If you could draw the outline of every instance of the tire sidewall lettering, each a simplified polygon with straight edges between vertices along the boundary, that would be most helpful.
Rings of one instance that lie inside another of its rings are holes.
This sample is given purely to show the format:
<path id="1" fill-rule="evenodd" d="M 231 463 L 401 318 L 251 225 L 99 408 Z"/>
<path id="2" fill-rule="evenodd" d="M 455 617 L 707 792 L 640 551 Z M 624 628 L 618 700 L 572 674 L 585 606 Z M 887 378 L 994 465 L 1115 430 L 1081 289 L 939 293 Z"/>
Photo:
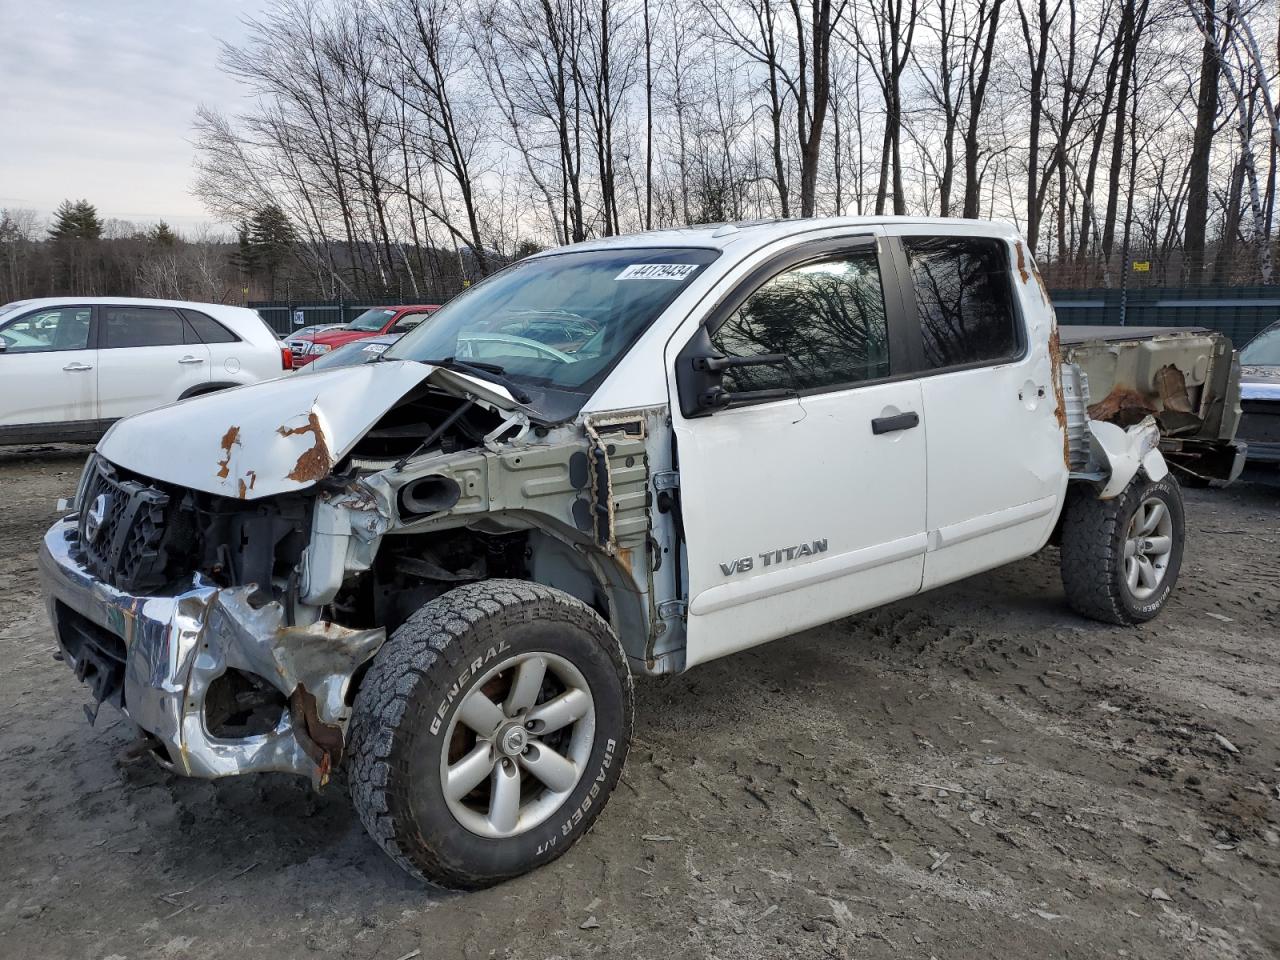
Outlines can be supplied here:
<path id="1" fill-rule="evenodd" d="M 591 786 L 576 809 L 561 823 L 559 836 L 566 837 L 580 824 L 598 796 L 612 766 L 616 747 L 616 739 L 608 738 L 604 745 L 604 751 L 596 777 L 591 781 Z M 546 845 L 547 849 L 555 843 L 554 834 L 552 840 Z M 540 847 L 539 854 L 545 851 Z"/>
<path id="2" fill-rule="evenodd" d="M 504 652 L 509 652 L 511 648 L 505 640 L 501 640 L 495 645 L 491 645 L 482 656 L 474 658 L 462 671 L 450 686 L 433 713 L 429 729 L 433 736 L 440 732 L 451 709 L 460 694 L 466 689 L 469 680 L 475 677 L 485 666 Z"/>

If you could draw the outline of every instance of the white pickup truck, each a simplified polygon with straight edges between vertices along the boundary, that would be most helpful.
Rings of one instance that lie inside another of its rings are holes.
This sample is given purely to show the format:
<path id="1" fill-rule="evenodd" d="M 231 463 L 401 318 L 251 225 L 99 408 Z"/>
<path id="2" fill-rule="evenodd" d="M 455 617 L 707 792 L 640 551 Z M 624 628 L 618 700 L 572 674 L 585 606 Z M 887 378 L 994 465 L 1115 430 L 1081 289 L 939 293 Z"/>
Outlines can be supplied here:
<path id="1" fill-rule="evenodd" d="M 177 773 L 199 777 L 288 770 L 321 785 L 344 766 L 356 809 L 375 841 L 415 876 L 460 889 L 492 884 L 552 860 L 586 832 L 617 782 L 632 733 L 632 676 L 671 673 L 1032 555 L 1051 542 L 1060 544 L 1066 601 L 1082 615 L 1128 625 L 1158 614 L 1178 578 L 1183 544 L 1183 499 L 1161 456 L 1154 419 L 1124 427 L 1088 419 L 1084 378 L 1060 357 L 1053 312 L 1025 246 L 1010 227 L 977 221 L 873 218 L 785 221 L 672 230 L 581 244 L 525 259 L 467 291 L 372 362 L 198 399 L 118 422 L 88 461 L 71 511 L 46 534 L 40 568 L 61 650 L 95 700 L 121 707 L 149 737 L 157 759 Z"/>

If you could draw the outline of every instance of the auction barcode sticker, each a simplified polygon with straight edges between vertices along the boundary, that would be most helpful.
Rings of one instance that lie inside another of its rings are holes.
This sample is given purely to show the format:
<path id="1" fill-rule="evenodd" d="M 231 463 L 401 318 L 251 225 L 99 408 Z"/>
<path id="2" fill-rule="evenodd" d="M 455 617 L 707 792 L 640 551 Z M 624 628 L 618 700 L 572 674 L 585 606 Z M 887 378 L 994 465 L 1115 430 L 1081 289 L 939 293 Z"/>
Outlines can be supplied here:
<path id="1" fill-rule="evenodd" d="M 672 264 L 652 263 L 650 264 L 633 264 L 626 267 L 615 279 L 620 280 L 661 280 L 680 281 L 684 280 L 697 270 L 698 264 Z"/>

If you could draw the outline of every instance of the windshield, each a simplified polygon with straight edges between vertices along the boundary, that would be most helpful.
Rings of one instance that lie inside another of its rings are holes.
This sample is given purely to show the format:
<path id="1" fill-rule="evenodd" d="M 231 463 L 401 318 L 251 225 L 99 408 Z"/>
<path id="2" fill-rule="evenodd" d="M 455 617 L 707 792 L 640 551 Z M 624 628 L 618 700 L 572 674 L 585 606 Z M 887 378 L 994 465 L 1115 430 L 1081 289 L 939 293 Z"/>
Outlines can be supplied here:
<path id="1" fill-rule="evenodd" d="M 1239 359 L 1242 366 L 1280 366 L 1280 325 L 1274 325 L 1260 333 L 1242 349 Z"/>
<path id="2" fill-rule="evenodd" d="M 377 358 L 389 345 L 376 339 L 362 339 L 347 344 L 320 356 L 302 368 L 303 371 L 314 372 L 335 367 L 348 366 L 371 361 Z"/>
<path id="3" fill-rule="evenodd" d="M 361 314 L 346 327 L 350 330 L 364 332 L 380 332 L 396 311 L 389 309 L 370 309 Z"/>
<path id="4" fill-rule="evenodd" d="M 500 366 L 505 376 L 529 389 L 535 407 L 551 420 L 571 417 L 640 335 L 718 253 L 712 250 L 688 248 L 643 248 L 572 252 L 522 261 L 489 278 L 451 301 L 383 354 L 385 358 L 426 361 L 450 358 Z"/>

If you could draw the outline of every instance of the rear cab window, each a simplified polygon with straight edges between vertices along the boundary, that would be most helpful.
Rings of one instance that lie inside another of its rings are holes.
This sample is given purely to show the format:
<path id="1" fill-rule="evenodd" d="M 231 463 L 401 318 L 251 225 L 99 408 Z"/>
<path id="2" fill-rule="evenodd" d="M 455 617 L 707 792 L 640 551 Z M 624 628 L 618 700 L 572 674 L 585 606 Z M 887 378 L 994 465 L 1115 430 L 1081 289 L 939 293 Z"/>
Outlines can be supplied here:
<path id="1" fill-rule="evenodd" d="M 1020 317 L 1015 305 L 1007 244 L 990 237 L 935 236 L 902 238 L 919 325 L 921 357 L 917 365 L 925 372 L 994 364 L 1015 360 L 1022 354 L 1026 344 Z"/>

